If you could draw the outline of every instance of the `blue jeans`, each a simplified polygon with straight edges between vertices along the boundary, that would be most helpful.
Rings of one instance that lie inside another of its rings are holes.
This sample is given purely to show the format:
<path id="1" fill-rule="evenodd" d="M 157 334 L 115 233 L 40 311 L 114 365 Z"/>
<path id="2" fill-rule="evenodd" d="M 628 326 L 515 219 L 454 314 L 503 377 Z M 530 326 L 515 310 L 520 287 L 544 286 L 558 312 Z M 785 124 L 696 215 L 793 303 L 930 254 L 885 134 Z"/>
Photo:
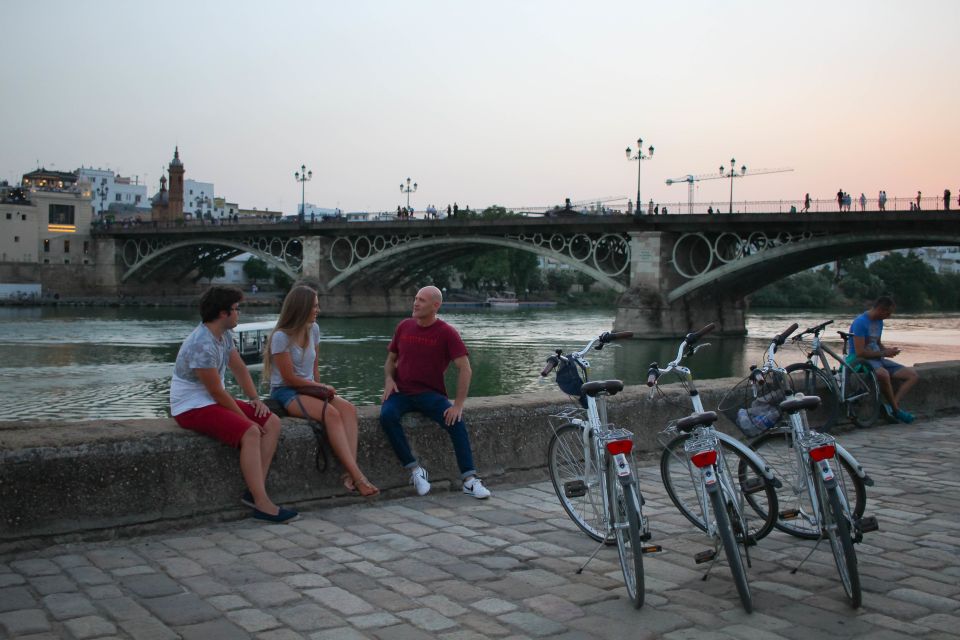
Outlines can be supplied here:
<path id="1" fill-rule="evenodd" d="M 402 416 L 412 411 L 418 411 L 439 424 L 450 436 L 455 452 L 457 463 L 463 480 L 476 474 L 469 439 L 464 421 L 461 419 L 452 426 L 446 426 L 443 414 L 452 404 L 446 396 L 435 392 L 428 392 L 417 394 L 403 394 L 395 391 L 384 403 L 381 408 L 380 419 L 381 426 L 396 455 L 405 468 L 412 469 L 419 465 L 412 453 L 401 423 Z"/>

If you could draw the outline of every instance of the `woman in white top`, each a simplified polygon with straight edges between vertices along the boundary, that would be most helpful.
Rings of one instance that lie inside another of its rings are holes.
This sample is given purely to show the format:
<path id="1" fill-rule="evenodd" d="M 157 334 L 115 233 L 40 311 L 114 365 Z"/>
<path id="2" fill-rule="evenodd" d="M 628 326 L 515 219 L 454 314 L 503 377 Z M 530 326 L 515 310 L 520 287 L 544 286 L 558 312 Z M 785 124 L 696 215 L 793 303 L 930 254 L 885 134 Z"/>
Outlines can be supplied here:
<path id="1" fill-rule="evenodd" d="M 331 448 L 346 472 L 340 477 L 348 491 L 356 491 L 366 498 L 377 495 L 380 491 L 367 480 L 357 465 L 358 423 L 356 407 L 335 393 L 335 389 L 319 382 L 318 354 L 319 340 L 319 329 L 315 322 L 319 311 L 318 297 L 314 290 L 305 286 L 297 286 L 292 289 L 285 298 L 276 327 L 271 333 L 264 352 L 264 379 L 270 380 L 272 398 L 281 404 L 289 414 L 298 417 L 311 417 L 324 423 Z M 324 401 L 315 397 L 297 393 L 294 387 L 317 386 L 326 389 L 331 396 L 324 411 Z"/>

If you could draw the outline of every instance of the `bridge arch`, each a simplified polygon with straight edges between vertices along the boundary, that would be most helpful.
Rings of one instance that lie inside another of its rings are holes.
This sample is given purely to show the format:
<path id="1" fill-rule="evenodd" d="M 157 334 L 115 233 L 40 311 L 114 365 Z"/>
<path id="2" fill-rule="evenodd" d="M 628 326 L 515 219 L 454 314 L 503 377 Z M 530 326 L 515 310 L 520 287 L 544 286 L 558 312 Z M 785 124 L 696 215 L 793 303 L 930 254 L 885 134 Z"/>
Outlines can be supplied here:
<path id="1" fill-rule="evenodd" d="M 141 239 L 129 239 L 122 245 L 120 254 L 122 263 L 128 267 L 121 277 L 121 282 L 126 281 L 147 266 L 179 253 L 211 246 L 221 247 L 231 250 L 214 259 L 221 263 L 240 253 L 249 253 L 278 269 L 294 280 L 299 277 L 301 257 L 299 261 L 291 254 L 289 245 L 294 242 L 302 244 L 298 238 L 279 239 L 273 238 L 264 243 L 252 244 L 228 239 L 202 238 L 172 242 L 152 241 Z M 195 262 L 196 252 L 191 258 Z"/>
<path id="2" fill-rule="evenodd" d="M 836 260 L 878 251 L 933 246 L 945 246 L 960 245 L 960 234 L 900 233 L 887 233 L 877 232 L 811 237 L 806 238 L 799 242 L 789 242 L 755 252 L 721 264 L 672 289 L 667 295 L 667 301 L 671 303 L 708 288 L 722 289 L 736 296 L 746 295 L 762 287 L 804 270 Z"/>
<path id="3" fill-rule="evenodd" d="M 542 238 L 540 242 L 534 242 L 534 237 L 478 237 L 442 236 L 402 238 L 393 243 L 377 244 L 377 240 L 366 240 L 360 248 L 346 236 L 337 237 L 331 246 L 330 265 L 337 274 L 327 283 L 330 289 L 399 264 L 406 264 L 412 257 L 420 269 L 428 269 L 448 258 L 464 253 L 466 247 L 480 245 L 522 250 L 567 265 L 573 270 L 586 274 L 620 294 L 627 290 L 628 284 L 622 276 L 629 271 L 630 253 L 629 242 L 618 234 L 603 234 L 593 240 L 583 233 L 563 239 L 563 246 L 553 238 Z"/>

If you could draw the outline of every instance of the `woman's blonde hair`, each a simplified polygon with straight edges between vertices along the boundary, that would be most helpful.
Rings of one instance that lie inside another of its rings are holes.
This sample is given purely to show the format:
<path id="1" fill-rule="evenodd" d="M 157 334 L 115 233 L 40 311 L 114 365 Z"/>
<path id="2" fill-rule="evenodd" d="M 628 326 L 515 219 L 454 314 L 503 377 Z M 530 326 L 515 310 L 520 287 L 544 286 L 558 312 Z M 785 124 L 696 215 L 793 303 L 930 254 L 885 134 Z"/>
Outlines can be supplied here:
<path id="1" fill-rule="evenodd" d="M 308 340 L 310 327 L 313 323 L 313 309 L 317 299 L 317 292 L 309 287 L 301 285 L 291 289 L 284 300 L 276 326 L 270 333 L 263 347 L 263 371 L 261 383 L 269 385 L 271 373 L 271 347 L 273 334 L 279 331 L 286 333 L 292 342 L 301 343 L 306 336 Z"/>

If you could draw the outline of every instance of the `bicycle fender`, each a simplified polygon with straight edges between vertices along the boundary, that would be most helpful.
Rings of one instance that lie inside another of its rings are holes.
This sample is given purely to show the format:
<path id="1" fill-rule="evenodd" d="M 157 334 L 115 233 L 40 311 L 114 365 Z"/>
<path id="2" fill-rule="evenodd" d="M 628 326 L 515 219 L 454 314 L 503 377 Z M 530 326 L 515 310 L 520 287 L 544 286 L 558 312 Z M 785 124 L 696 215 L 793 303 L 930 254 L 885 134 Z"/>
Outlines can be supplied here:
<path id="1" fill-rule="evenodd" d="M 846 461 L 859 477 L 863 480 L 865 485 L 870 486 L 874 486 L 874 481 L 868 476 L 860 463 L 837 441 L 835 445 L 837 453 L 842 459 Z"/>
<path id="2" fill-rule="evenodd" d="M 746 446 L 734 437 L 720 431 L 716 431 L 717 438 L 723 441 L 731 446 L 755 463 L 757 467 L 761 469 L 765 479 L 778 489 L 783 485 L 775 476 L 771 467 L 754 451 Z"/>

